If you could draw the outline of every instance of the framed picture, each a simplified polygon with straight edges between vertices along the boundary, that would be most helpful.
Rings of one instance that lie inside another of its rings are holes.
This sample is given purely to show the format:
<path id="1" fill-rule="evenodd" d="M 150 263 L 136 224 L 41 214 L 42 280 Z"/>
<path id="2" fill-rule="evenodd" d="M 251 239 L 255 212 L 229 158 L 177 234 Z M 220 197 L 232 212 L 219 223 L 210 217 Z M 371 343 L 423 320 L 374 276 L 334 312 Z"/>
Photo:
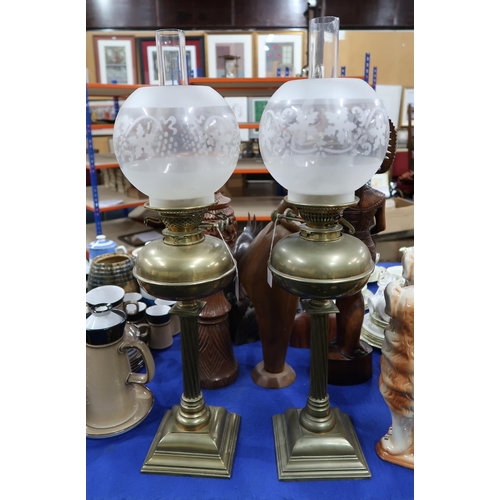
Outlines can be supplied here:
<path id="1" fill-rule="evenodd" d="M 408 104 L 414 104 L 414 88 L 407 87 L 403 89 L 403 93 L 401 110 L 400 127 L 408 127 Z"/>
<path id="2" fill-rule="evenodd" d="M 399 123 L 402 94 L 402 89 L 403 89 L 401 85 L 382 85 L 378 84 L 380 85 L 376 85 L 376 93 L 380 98 L 387 112 L 390 119 L 395 127 L 397 128 Z"/>
<path id="3" fill-rule="evenodd" d="M 230 105 L 236 117 L 238 123 L 244 123 L 248 122 L 248 110 L 247 97 L 225 97 L 226 102 Z M 240 129 L 240 141 L 249 141 L 249 129 Z"/>
<path id="4" fill-rule="evenodd" d="M 188 36 L 187 34 L 185 38 L 186 42 L 186 47 L 188 55 L 188 68 L 190 68 L 190 77 L 206 77 L 205 60 L 205 35 L 197 36 Z"/>
<path id="5" fill-rule="evenodd" d="M 89 100 L 89 105 L 91 117 L 91 123 L 99 124 L 100 123 L 114 123 L 118 109 L 121 103 L 119 99 L 117 104 L 117 106 L 113 100 Z"/>
<path id="6" fill-rule="evenodd" d="M 302 68 L 304 64 L 304 32 L 278 32 L 276 33 L 257 33 L 258 77 L 294 77 L 301 74 Z"/>
<path id="7" fill-rule="evenodd" d="M 133 84 L 137 84 L 136 57 L 134 46 L 134 37 L 124 36 L 93 36 L 96 64 L 96 69 L 97 79 L 99 83 L 110 83 Z"/>
<path id="8" fill-rule="evenodd" d="M 251 97 L 248 100 L 248 121 L 251 123 L 259 123 L 263 112 L 268 102 L 269 98 Z M 258 139 L 259 135 L 258 132 L 260 131 L 257 129 L 249 129 L 249 139 Z"/>
<path id="9" fill-rule="evenodd" d="M 137 39 L 138 46 L 138 50 L 140 57 L 140 63 L 141 83 L 149 85 L 159 85 L 156 39 L 153 37 L 142 37 Z M 195 40 L 191 40 L 186 37 L 186 57 L 188 76 L 193 77 L 204 76 L 204 53 L 200 50 L 204 49 L 203 39 L 200 41 L 197 36 Z M 172 67 L 177 56 L 178 50 L 165 48 L 164 56 L 167 68 Z M 199 74 L 202 70 L 203 74 Z"/>
<path id="10" fill-rule="evenodd" d="M 153 85 L 153 82 L 158 83 L 158 73 L 156 61 L 156 42 L 154 37 L 140 37 L 136 39 L 140 63 L 140 73 L 141 83 L 149 85 Z"/>
<path id="11" fill-rule="evenodd" d="M 252 34 L 223 34 L 219 35 L 215 34 L 207 34 L 208 56 L 208 78 L 215 78 L 225 77 L 230 63 L 231 65 L 231 71 L 233 76 L 238 77 L 252 77 L 253 73 L 252 69 L 253 65 L 252 42 Z"/>

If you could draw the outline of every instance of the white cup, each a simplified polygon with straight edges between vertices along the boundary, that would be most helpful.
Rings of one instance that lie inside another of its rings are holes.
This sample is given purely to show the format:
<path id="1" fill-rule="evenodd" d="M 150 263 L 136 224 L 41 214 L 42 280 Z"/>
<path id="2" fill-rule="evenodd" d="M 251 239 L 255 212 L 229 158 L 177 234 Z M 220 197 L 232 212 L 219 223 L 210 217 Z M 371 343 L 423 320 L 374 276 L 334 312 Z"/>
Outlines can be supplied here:
<path id="1" fill-rule="evenodd" d="M 142 298 L 143 298 L 141 294 L 137 292 L 128 292 L 127 294 L 126 292 L 123 299 L 124 303 L 125 303 L 129 301 L 134 301 L 138 302 L 142 300 Z"/>

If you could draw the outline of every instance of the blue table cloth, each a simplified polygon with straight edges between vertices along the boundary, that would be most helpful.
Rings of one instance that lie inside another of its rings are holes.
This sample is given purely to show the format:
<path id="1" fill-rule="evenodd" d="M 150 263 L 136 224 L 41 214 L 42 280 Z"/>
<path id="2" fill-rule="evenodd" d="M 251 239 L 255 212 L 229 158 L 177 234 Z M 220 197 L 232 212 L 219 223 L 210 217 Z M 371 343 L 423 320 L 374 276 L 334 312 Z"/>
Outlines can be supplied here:
<path id="1" fill-rule="evenodd" d="M 214 390 L 202 390 L 206 404 L 223 407 L 241 416 L 241 420 L 231 478 L 208 478 L 140 473 L 141 467 L 164 414 L 174 405 L 179 404 L 183 389 L 180 338 L 177 334 L 172 346 L 164 351 L 152 350 L 156 371 L 154 378 L 148 385 L 154 396 L 153 408 L 145 420 L 133 429 L 119 436 L 103 439 L 87 439 L 86 468 L 87 499 L 92 500 L 154 500 L 158 499 L 193 500 L 267 500 L 321 499 L 350 500 L 405 500 L 414 498 L 414 471 L 382 460 L 376 455 L 375 446 L 391 425 L 390 412 L 378 389 L 378 380 L 380 372 L 380 350 L 373 347 L 373 376 L 367 382 L 352 386 L 328 386 L 331 405 L 348 414 L 353 424 L 372 475 L 371 479 L 335 480 L 279 481 L 275 455 L 272 417 L 290 408 L 304 408 L 309 390 L 310 350 L 289 347 L 286 360 L 295 370 L 297 377 L 292 385 L 283 389 L 265 389 L 258 386 L 251 379 L 252 369 L 263 359 L 261 342 L 232 347 L 239 364 L 239 375 L 236 381 L 228 387 Z M 377 285 L 369 285 L 373 292 Z"/>

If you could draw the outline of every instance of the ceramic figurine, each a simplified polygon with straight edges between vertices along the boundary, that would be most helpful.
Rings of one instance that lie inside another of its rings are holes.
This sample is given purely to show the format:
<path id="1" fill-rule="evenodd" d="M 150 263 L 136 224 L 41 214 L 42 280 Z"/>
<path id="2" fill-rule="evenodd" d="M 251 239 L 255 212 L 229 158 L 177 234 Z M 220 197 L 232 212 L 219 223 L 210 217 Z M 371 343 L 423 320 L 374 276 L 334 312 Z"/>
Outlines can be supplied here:
<path id="1" fill-rule="evenodd" d="M 407 247 L 400 250 L 403 251 L 402 261 L 403 269 L 402 275 L 405 280 L 406 285 L 414 285 L 414 247 Z"/>
<path id="2" fill-rule="evenodd" d="M 389 462 L 413 469 L 414 465 L 414 285 L 402 286 L 396 282 L 391 282 L 386 286 L 385 291 L 386 312 L 391 318 L 389 326 L 385 330 L 384 338 L 381 349 L 379 389 L 391 412 L 392 424 L 387 433 L 376 445 L 376 451 L 379 457 Z"/>

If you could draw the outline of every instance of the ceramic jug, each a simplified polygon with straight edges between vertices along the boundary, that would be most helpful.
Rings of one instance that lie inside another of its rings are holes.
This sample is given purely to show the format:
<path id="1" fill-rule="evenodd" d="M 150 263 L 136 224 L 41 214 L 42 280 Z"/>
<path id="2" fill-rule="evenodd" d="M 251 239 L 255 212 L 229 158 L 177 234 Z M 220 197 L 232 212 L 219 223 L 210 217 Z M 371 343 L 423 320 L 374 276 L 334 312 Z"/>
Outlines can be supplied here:
<path id="1" fill-rule="evenodd" d="M 110 433 L 128 430 L 127 422 L 134 426 L 145 418 L 152 406 L 152 395 L 144 385 L 153 379 L 155 370 L 154 360 L 147 345 L 138 338 L 135 325 L 126 322 L 126 314 L 121 310 L 112 308 L 110 304 L 101 304 L 96 306 L 90 306 L 91 313 L 87 313 L 86 326 L 86 410 L 87 434 L 91 437 L 103 437 L 108 428 Z M 127 351 L 136 348 L 144 358 L 145 373 L 132 373 Z M 146 397 L 143 396 L 146 389 Z"/>
<path id="2" fill-rule="evenodd" d="M 107 239 L 105 235 L 101 234 L 102 235 L 97 235 L 95 240 L 88 244 L 89 258 L 89 264 L 96 256 L 108 253 L 127 253 L 126 247 L 122 245 L 117 246 L 116 242 Z"/>

